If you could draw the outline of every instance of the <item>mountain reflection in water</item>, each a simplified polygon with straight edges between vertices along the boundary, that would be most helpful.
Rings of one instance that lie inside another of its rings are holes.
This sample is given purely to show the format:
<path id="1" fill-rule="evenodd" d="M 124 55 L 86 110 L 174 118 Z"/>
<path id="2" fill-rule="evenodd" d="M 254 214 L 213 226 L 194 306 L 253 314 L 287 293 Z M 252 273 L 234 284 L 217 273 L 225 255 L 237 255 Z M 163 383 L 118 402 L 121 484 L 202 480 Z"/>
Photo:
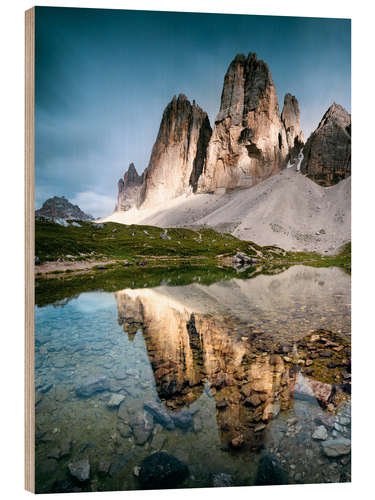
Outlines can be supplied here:
<path id="1" fill-rule="evenodd" d="M 107 308 L 103 306 L 103 297 L 110 294 L 98 294 L 92 305 L 84 308 L 83 295 L 51 314 L 51 306 L 37 310 L 36 322 L 37 398 L 36 421 L 39 434 L 69 415 L 58 414 L 59 406 L 74 407 L 77 419 L 92 403 L 100 414 L 100 431 L 95 439 L 95 451 L 85 447 L 85 432 L 80 428 L 72 438 L 73 444 L 68 461 L 87 457 L 94 466 L 91 489 L 135 489 L 140 487 L 131 471 L 142 459 L 158 449 L 165 449 L 185 462 L 193 472 L 182 486 L 211 486 L 213 474 L 224 472 L 232 475 L 234 484 L 253 484 L 259 459 L 266 452 L 275 454 L 289 475 L 289 483 L 350 481 L 350 461 L 345 453 L 334 458 L 325 455 L 322 442 L 311 437 L 320 424 L 327 430 L 327 438 L 350 439 L 350 277 L 338 268 L 315 269 L 297 265 L 278 275 L 261 275 L 249 280 L 236 279 L 207 286 L 194 284 L 184 286 L 130 289 L 115 292 L 117 316 L 111 301 Z M 45 479 L 44 461 L 52 444 L 42 438 L 36 447 L 41 466 L 38 475 L 41 491 L 58 490 Z M 85 398 L 77 396 L 77 387 L 89 377 L 105 376 L 109 385 Z M 112 475 L 97 473 L 100 455 L 113 465 L 122 457 L 128 465 Z M 151 431 L 135 415 L 150 415 L 149 402 L 155 406 Z M 107 407 L 108 400 L 116 393 L 125 397 L 118 411 Z M 117 427 L 114 448 L 103 443 L 103 428 L 108 430 L 109 437 Z M 68 335 L 69 321 L 61 323 L 67 315 L 86 327 L 76 325 L 75 335 Z M 47 386 L 66 390 L 66 399 L 59 403 Z M 161 417 L 166 410 L 176 424 L 172 429 L 165 426 Z M 59 458 L 56 474 L 65 477 L 67 464 Z M 63 492 L 78 487 L 69 476 Z M 127 334 L 120 341 L 114 318 Z M 57 323 L 66 335 L 53 335 Z M 67 363 L 63 361 L 69 351 L 69 341 L 74 347 Z"/>

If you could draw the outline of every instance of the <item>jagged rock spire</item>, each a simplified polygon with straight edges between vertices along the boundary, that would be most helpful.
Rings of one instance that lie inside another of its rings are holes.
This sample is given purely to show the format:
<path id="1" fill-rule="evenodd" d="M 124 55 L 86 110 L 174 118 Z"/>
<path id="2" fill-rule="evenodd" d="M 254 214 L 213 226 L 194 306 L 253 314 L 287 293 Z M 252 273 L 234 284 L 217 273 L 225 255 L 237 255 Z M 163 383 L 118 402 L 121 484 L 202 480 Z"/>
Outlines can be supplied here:
<path id="1" fill-rule="evenodd" d="M 251 53 L 246 57 L 242 54 L 237 55 L 230 65 L 225 76 L 221 100 L 221 107 L 216 119 L 214 131 L 208 147 L 206 164 L 198 184 L 200 192 L 213 191 L 219 188 L 227 189 L 242 186 L 250 186 L 280 170 L 286 163 L 289 152 L 285 128 L 280 117 L 276 91 L 268 65 L 263 61 L 258 59 L 255 53 Z"/>
<path id="2" fill-rule="evenodd" d="M 212 132 L 207 114 L 194 102 L 192 105 L 184 94 L 180 94 L 177 99 L 175 95 L 172 100 L 167 106 L 163 114 L 157 138 L 153 148 L 140 194 L 140 206 L 144 208 L 163 204 L 166 200 L 195 191 L 198 179 L 201 173 L 206 157 L 206 148 Z"/>

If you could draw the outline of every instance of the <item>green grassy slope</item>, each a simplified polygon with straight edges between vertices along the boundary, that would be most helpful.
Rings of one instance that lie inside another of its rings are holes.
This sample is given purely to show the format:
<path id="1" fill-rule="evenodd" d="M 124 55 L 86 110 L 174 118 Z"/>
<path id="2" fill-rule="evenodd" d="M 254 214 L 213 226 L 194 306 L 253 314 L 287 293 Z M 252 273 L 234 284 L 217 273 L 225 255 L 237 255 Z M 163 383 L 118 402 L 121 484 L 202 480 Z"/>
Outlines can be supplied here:
<path id="1" fill-rule="evenodd" d="M 211 259 L 221 255 L 232 256 L 238 251 L 254 256 L 258 253 L 266 258 L 273 254 L 278 255 L 280 250 L 275 247 L 268 247 L 264 249 L 256 244 L 240 240 L 229 234 L 223 234 L 210 229 L 204 229 L 197 231 L 181 228 L 171 228 L 166 230 L 152 226 L 125 225 L 114 223 L 108 223 L 99 225 L 88 222 L 79 222 L 80 227 L 70 226 L 66 227 L 47 221 L 36 220 L 35 253 L 41 263 L 47 261 L 54 261 L 61 257 L 67 260 L 83 260 L 91 258 L 99 259 L 103 257 L 114 259 L 133 259 L 142 257 L 177 257 L 181 258 L 193 256 Z"/>

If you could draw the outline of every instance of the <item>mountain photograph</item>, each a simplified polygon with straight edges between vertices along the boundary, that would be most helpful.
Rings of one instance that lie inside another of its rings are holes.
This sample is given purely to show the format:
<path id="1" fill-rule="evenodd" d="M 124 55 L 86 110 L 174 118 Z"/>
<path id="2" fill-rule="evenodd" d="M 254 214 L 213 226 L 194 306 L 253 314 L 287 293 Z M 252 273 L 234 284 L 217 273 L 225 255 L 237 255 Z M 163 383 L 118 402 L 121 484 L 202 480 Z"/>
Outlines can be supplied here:
<path id="1" fill-rule="evenodd" d="M 35 489 L 37 493 L 47 493 L 304 484 L 351 483 L 351 19 L 289 17 L 44 7 L 35 7 L 35 21 Z"/>

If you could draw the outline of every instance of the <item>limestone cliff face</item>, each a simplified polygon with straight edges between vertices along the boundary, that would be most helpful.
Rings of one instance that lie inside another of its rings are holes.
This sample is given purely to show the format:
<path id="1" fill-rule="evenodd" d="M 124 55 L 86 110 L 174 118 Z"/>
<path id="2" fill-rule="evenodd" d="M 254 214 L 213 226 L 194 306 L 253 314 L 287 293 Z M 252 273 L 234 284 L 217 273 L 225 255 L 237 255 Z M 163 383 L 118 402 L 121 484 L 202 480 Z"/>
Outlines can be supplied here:
<path id="1" fill-rule="evenodd" d="M 250 186 L 277 172 L 285 166 L 289 153 L 289 147 L 286 129 L 280 117 L 276 91 L 269 68 L 265 62 L 257 59 L 256 54 L 250 53 L 247 58 L 243 55 L 237 55 L 230 65 L 225 76 L 222 94 L 220 111 L 216 118 L 214 130 L 208 146 L 206 163 L 198 183 L 198 191 L 203 192 L 212 192 L 221 188 L 229 189 L 244 186 Z M 293 124 L 293 130 L 299 128 L 299 120 L 297 126 L 290 112 L 286 110 L 285 115 Z M 288 110 L 293 107 L 288 105 Z"/>
<path id="2" fill-rule="evenodd" d="M 304 143 L 304 138 L 300 123 L 300 114 L 299 105 L 297 99 L 289 93 L 287 93 L 284 98 L 284 106 L 281 115 L 281 119 L 285 129 L 287 141 L 289 149 L 289 154 L 291 161 L 296 158 Z"/>
<path id="3" fill-rule="evenodd" d="M 300 171 L 319 184 L 326 186 L 330 186 L 351 175 L 351 115 L 340 105 L 334 103 L 327 111 L 324 115 L 316 130 L 309 137 L 303 150 L 304 157 Z"/>
<path id="4" fill-rule="evenodd" d="M 140 189 L 143 182 L 143 173 L 140 177 L 137 172 L 133 163 L 130 163 L 129 167 L 123 178 L 120 179 L 118 183 L 118 196 L 115 211 L 125 211 L 137 205 Z"/>
<path id="5" fill-rule="evenodd" d="M 206 160 L 206 148 L 212 132 L 207 114 L 195 103 L 191 104 L 185 96 L 180 94 L 178 98 L 174 97 L 165 110 L 162 119 L 158 135 L 152 151 L 140 194 L 140 208 L 147 208 L 162 204 L 166 200 L 195 191 L 197 186 L 197 182 Z"/>

